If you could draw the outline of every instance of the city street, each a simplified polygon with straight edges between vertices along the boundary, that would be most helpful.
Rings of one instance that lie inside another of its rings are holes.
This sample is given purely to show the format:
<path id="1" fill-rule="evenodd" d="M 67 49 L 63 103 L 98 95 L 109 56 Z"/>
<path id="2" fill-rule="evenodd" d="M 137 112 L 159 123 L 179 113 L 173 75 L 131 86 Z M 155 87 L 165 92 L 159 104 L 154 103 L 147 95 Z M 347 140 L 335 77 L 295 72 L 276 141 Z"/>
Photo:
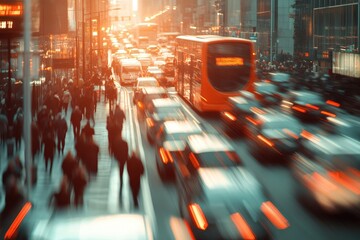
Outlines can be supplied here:
<path id="1" fill-rule="evenodd" d="M 307 240 L 355 240 L 360 238 L 360 0 L 323 1 L 313 0 L 258 0 L 254 1 L 220 0 L 205 1 L 189 0 L 34 0 L 0 0 L 0 175 L 0 239 L 53 240 L 109 239 L 140 240 L 242 240 L 246 239 Z M 65 137 L 64 152 L 58 150 Z"/>
<path id="2" fill-rule="evenodd" d="M 106 125 L 106 117 L 108 113 L 108 104 L 101 100 L 98 104 L 95 116 L 95 134 L 94 138 L 100 147 L 98 174 L 90 177 L 90 182 L 86 189 L 83 208 L 79 209 L 71 207 L 69 211 L 99 212 L 106 214 L 139 212 L 146 215 L 150 220 L 157 239 L 174 239 L 187 233 L 186 227 L 179 214 L 177 192 L 173 182 L 162 182 L 156 170 L 154 148 L 147 142 L 143 121 L 138 119 L 137 110 L 132 103 L 132 90 L 128 88 L 122 88 L 118 85 L 119 102 L 126 114 L 126 119 L 122 136 L 129 142 L 129 152 L 134 150 L 139 152 L 142 160 L 146 167 L 146 172 L 142 180 L 140 199 L 140 209 L 136 210 L 133 206 L 126 171 L 124 175 L 124 191 L 120 201 L 119 194 L 119 172 L 117 162 L 108 153 L 108 143 Z M 247 168 L 251 170 L 263 185 L 270 198 L 290 223 L 290 228 L 283 230 L 279 230 L 273 227 L 271 231 L 275 239 L 331 239 L 335 236 L 342 239 L 351 239 L 360 234 L 358 227 L 359 220 L 345 218 L 335 219 L 316 215 L 302 205 L 296 197 L 296 182 L 286 166 L 264 166 L 250 154 L 246 140 L 241 138 L 232 138 L 232 143 Z M 48 201 L 51 193 L 58 188 L 61 175 L 60 165 L 62 156 L 56 156 L 52 175 L 45 174 L 44 165 L 41 155 L 37 157 L 38 169 L 38 183 L 32 188 L 31 197 L 33 208 L 28 218 L 34 223 L 40 223 L 55 217 L 57 213 L 48 207 Z M 188 118 L 201 122 L 208 132 L 219 132 L 223 134 L 222 124 L 217 117 L 213 115 L 202 117 L 197 114 L 174 93 L 173 97 L 182 103 Z M 65 152 L 71 151 L 75 154 L 72 129 L 69 128 L 66 140 Z M 38 231 L 39 224 L 35 224 L 34 229 Z M 6 156 L 6 151 L 2 151 L 3 156 Z M 6 165 L 2 161 L 2 168 Z M 69 113 L 66 118 L 69 122 Z"/>

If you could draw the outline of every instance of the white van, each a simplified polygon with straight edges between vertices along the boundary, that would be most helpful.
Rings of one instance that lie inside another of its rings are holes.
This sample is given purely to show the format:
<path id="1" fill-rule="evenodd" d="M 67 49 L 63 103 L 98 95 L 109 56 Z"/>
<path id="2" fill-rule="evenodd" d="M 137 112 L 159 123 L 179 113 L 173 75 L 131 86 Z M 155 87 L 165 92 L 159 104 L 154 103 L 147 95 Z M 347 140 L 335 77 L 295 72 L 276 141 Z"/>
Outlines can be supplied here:
<path id="1" fill-rule="evenodd" d="M 137 82 L 137 78 L 142 76 L 142 67 L 141 62 L 135 59 L 122 59 L 120 63 L 120 81 L 121 85 L 132 85 L 136 83 Z"/>

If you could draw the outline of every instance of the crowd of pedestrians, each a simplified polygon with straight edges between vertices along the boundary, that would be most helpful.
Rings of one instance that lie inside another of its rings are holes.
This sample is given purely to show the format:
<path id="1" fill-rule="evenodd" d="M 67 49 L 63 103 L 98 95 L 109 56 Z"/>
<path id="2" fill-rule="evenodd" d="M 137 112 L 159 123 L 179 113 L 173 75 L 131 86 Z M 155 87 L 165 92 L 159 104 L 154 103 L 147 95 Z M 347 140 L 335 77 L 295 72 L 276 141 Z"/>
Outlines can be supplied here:
<path id="1" fill-rule="evenodd" d="M 32 183 L 36 185 L 37 173 L 42 170 L 51 177 L 55 161 L 60 158 L 62 175 L 59 186 L 49 198 L 49 205 L 56 208 L 67 208 L 71 206 L 80 207 L 84 204 L 84 193 L 89 183 L 91 175 L 96 175 L 98 170 L 98 162 L 100 151 L 98 144 L 94 141 L 95 112 L 100 97 L 97 95 L 92 80 L 80 87 L 76 85 L 71 81 L 67 81 L 64 88 L 48 88 L 43 103 L 33 115 L 31 126 L 31 130 L 33 170 Z M 110 108 L 106 127 L 108 131 L 109 149 L 110 156 L 118 162 L 120 171 L 120 187 L 119 192 L 121 197 L 123 185 L 123 175 L 126 163 L 135 207 L 139 207 L 138 196 L 140 188 L 140 179 L 144 172 L 144 168 L 140 159 L 134 151 L 129 158 L 129 146 L 122 136 L 122 130 L 126 117 L 124 111 L 117 104 L 117 89 L 110 77 L 105 86 L 105 101 L 109 102 Z M 25 199 L 24 190 L 24 171 L 21 160 L 18 156 L 9 162 L 2 176 L 2 181 L 5 194 L 5 212 L 21 201 Z M 22 132 L 23 116 L 22 111 L 20 107 L 14 116 L 13 123 L 17 132 L 12 133 L 15 139 L 17 152 L 20 148 L 22 140 Z M 75 154 L 69 151 L 64 154 L 67 134 L 71 134 L 73 138 Z M 38 169 L 40 161 L 44 161 L 45 170 Z M 3 137 L 3 131 L 0 136 Z"/>

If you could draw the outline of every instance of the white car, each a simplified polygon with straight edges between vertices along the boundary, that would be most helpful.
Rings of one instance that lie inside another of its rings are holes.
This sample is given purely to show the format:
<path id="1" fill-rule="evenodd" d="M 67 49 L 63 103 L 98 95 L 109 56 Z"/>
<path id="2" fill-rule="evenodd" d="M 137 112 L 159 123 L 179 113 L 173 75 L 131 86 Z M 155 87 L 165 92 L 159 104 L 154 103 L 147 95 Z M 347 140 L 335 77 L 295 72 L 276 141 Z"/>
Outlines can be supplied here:
<path id="1" fill-rule="evenodd" d="M 83 216 L 79 214 L 69 214 L 66 213 L 62 214 L 57 214 L 49 220 L 39 222 L 32 230 L 31 239 L 53 240 L 68 239 L 80 240 L 99 239 L 105 240 L 110 239 L 128 239 L 151 240 L 155 238 L 149 221 L 144 215 L 132 213 L 132 214 L 101 215 L 89 216 L 87 215 Z"/>

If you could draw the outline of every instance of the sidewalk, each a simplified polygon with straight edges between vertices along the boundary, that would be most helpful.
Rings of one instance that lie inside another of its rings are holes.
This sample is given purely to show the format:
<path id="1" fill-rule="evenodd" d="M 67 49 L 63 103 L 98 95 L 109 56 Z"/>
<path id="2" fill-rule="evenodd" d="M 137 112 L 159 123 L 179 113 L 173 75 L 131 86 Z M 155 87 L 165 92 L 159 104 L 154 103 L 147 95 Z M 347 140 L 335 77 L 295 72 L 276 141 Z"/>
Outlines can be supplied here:
<path id="1" fill-rule="evenodd" d="M 97 110 L 95 114 L 95 131 L 94 140 L 100 147 L 98 166 L 98 171 L 97 175 L 90 175 L 90 179 L 85 191 L 83 211 L 94 210 L 106 213 L 110 213 L 129 212 L 133 211 L 131 193 L 129 188 L 127 171 L 124 171 L 124 179 L 122 201 L 119 201 L 119 190 L 120 186 L 119 179 L 119 170 L 117 162 L 108 154 L 108 138 L 106 126 L 106 118 L 108 114 L 108 104 L 103 101 L 104 96 L 101 96 L 101 100 L 97 106 Z M 58 189 L 62 175 L 61 164 L 64 156 L 56 153 L 54 158 L 53 169 L 51 176 L 45 172 L 45 166 L 42 154 L 38 155 L 35 160 L 37 164 L 38 179 L 36 184 L 32 187 L 30 199 L 33 204 L 32 215 L 36 219 L 42 219 L 50 217 L 53 211 L 48 205 L 51 194 Z M 67 115 L 68 131 L 66 137 L 66 141 L 64 155 L 70 150 L 75 155 L 73 130 L 70 123 L 71 109 L 69 109 Z M 0 166 L 1 174 L 6 166 L 4 159 L 7 159 L 6 147 L 0 147 L 0 157 L 2 161 Z M 24 143 L 21 149 L 17 152 L 23 161 Z M 0 197 L 0 209 L 3 208 L 4 197 Z M 82 120 L 82 125 L 85 125 L 86 120 Z M 125 121 L 124 130 L 128 127 Z M 75 210 L 73 204 L 70 208 Z M 120 95 L 118 99 L 122 99 Z"/>

